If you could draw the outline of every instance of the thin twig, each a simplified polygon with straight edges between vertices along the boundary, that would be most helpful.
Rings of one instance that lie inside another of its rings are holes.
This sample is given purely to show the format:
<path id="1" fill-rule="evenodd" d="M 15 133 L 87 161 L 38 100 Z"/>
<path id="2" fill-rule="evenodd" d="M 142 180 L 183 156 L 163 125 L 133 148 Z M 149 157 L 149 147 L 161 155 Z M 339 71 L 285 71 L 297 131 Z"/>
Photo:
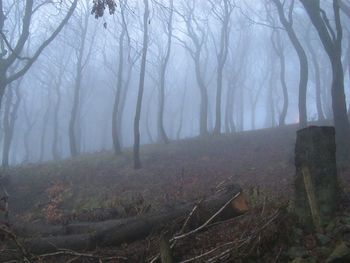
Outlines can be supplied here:
<path id="1" fill-rule="evenodd" d="M 178 240 L 189 236 L 203 229 L 215 219 L 229 204 L 239 196 L 241 195 L 241 192 L 238 192 L 238 193 L 224 204 L 216 213 L 212 216 L 203 224 L 199 227 L 193 230 L 181 235 L 177 236 L 174 237 L 173 240 Z"/>
<path id="2" fill-rule="evenodd" d="M 15 234 L 6 226 L 4 225 L 0 225 L 0 231 L 7 235 L 14 241 L 16 245 L 23 257 L 25 262 L 31 262 L 32 255 L 28 252 L 17 238 Z"/>
<path id="3" fill-rule="evenodd" d="M 196 211 L 203 200 L 202 198 L 196 205 L 195 205 L 183 224 L 179 233 L 181 236 L 185 230 L 190 220 L 195 212 Z M 152 263 L 153 263 L 159 259 L 160 255 L 160 253 L 159 253 L 149 262 Z M 170 248 L 172 249 L 176 244 L 177 240 L 171 239 L 170 242 L 171 243 Z"/>

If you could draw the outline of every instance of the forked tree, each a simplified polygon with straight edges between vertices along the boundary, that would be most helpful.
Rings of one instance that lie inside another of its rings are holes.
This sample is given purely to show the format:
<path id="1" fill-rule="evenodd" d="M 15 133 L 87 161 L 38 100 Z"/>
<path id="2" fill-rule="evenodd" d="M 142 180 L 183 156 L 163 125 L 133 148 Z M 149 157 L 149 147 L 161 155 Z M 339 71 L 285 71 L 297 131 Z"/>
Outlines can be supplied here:
<path id="1" fill-rule="evenodd" d="M 11 28 L 11 22 L 7 23 L 7 14 L 4 9 L 10 5 L 7 1 L 0 0 L 0 43 L 1 48 L 0 55 L 0 109 L 1 107 L 1 102 L 4 94 L 9 84 L 23 76 L 28 71 L 44 50 L 58 35 L 70 19 L 77 5 L 78 0 L 74 0 L 70 5 L 68 12 L 48 38 L 41 42 L 32 55 L 24 56 L 22 53 L 24 48 L 27 44 L 33 29 L 33 18 L 36 12 L 37 12 L 50 1 L 43 1 L 43 2 L 31 0 L 27 0 L 25 1 L 22 20 L 20 20 L 20 25 L 15 24 L 15 28 Z M 12 41 L 9 40 L 8 34 L 13 34 L 11 33 L 18 28 L 20 28 L 17 38 Z M 9 70 L 15 66 L 17 67 L 11 72 Z"/>
<path id="2" fill-rule="evenodd" d="M 332 85 L 331 89 L 332 99 L 332 105 L 335 129 L 336 129 L 337 153 L 340 162 L 347 160 L 349 156 L 349 146 L 350 144 L 349 139 L 350 127 L 347 112 L 346 101 L 344 89 L 344 73 L 342 63 L 342 46 L 343 32 L 340 14 L 340 5 L 341 1 L 337 0 L 333 0 L 333 10 L 334 22 L 332 26 L 331 19 L 327 16 L 327 12 L 321 8 L 320 0 L 300 0 L 306 10 L 309 17 L 312 23 L 316 29 L 323 46 L 329 58 L 332 68 Z"/>

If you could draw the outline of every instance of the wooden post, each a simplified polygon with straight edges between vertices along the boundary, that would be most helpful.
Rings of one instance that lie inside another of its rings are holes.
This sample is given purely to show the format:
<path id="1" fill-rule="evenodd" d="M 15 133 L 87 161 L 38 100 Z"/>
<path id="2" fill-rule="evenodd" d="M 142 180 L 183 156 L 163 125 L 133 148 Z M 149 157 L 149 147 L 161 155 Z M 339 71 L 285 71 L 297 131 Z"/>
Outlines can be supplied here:
<path id="1" fill-rule="evenodd" d="M 322 226 L 328 222 L 333 217 L 337 207 L 339 194 L 339 187 L 337 178 L 336 157 L 335 130 L 333 127 L 319 127 L 313 126 L 297 131 L 297 137 L 295 151 L 296 179 L 295 177 L 295 210 L 301 222 L 306 228 L 322 231 Z"/>

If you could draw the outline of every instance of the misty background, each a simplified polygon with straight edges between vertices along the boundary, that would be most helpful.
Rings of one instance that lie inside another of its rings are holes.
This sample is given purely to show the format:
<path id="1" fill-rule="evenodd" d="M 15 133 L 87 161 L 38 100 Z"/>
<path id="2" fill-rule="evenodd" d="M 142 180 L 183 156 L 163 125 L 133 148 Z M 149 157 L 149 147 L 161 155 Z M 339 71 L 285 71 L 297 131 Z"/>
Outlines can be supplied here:
<path id="1" fill-rule="evenodd" d="M 200 135 L 201 86 L 207 91 L 207 130 L 209 134 L 214 133 L 216 117 L 216 100 L 218 72 L 224 29 L 227 48 L 227 53 L 222 70 L 221 122 L 220 133 L 230 133 L 272 127 L 299 122 L 298 103 L 299 68 L 297 55 L 278 17 L 276 8 L 271 1 L 238 0 L 229 2 L 230 13 L 227 26 L 223 29 L 225 0 L 174 0 L 174 8 L 169 8 L 169 0 L 150 1 L 149 32 L 149 44 L 146 63 L 145 82 L 140 121 L 141 144 L 163 142 L 159 125 L 159 115 L 162 87 L 162 69 L 169 49 L 168 63 L 165 70 L 163 123 L 166 135 L 171 141 Z M 133 145 L 133 129 L 139 81 L 143 34 L 143 18 L 144 6 L 141 1 L 125 0 L 119 1 L 113 15 L 106 14 L 97 20 L 91 12 L 94 1 L 80 0 L 71 18 L 59 34 L 43 52 L 24 76 L 11 83 L 2 100 L 0 137 L 2 150 L 4 146 L 6 125 L 11 128 L 9 165 L 24 164 L 56 160 L 86 153 L 113 150 L 112 119 L 116 118 L 119 142 L 124 149 Z M 307 92 L 307 114 L 309 122 L 332 117 L 330 86 L 333 78 L 330 63 L 318 36 L 300 3 L 296 0 L 293 12 L 293 27 L 307 54 L 309 69 Z M 15 67 L 19 67 L 49 35 L 66 14 L 71 1 L 34 1 L 38 9 L 33 14 L 29 37 Z M 25 6 L 25 2 L 4 0 L 1 5 L 6 16 L 6 25 L 3 31 L 12 46 L 17 42 L 22 29 L 21 21 Z M 350 90 L 349 71 L 350 34 L 348 18 L 342 14 L 343 30 L 343 63 L 345 75 L 345 92 L 348 100 Z M 288 102 L 281 81 L 281 53 L 285 63 L 285 83 L 287 90 Z M 2 57 L 6 57 L 9 48 L 1 38 Z M 332 1 L 322 1 L 324 10 L 332 10 Z M 119 100 L 117 116 L 112 115 L 117 93 Z M 171 35 L 169 39 L 169 19 L 172 13 Z M 286 118 L 280 118 L 287 104 Z M 72 140 L 77 151 L 72 151 Z M 1 158 L 8 153 L 1 151 Z"/>

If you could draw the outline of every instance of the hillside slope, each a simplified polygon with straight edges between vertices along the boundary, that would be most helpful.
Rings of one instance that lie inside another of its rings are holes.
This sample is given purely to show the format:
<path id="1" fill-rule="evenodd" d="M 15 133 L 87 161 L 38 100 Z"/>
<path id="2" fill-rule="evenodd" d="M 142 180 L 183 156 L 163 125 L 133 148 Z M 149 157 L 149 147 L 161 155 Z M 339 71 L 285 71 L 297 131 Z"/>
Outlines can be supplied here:
<path id="1" fill-rule="evenodd" d="M 296 126 L 288 126 L 284 128 L 267 129 L 214 137 L 189 139 L 173 142 L 167 145 L 149 145 L 142 147 L 141 152 L 143 168 L 139 170 L 132 169 L 132 151 L 127 149 L 122 156 L 115 156 L 111 153 L 107 152 L 85 155 L 78 158 L 38 165 L 15 167 L 10 172 L 11 186 L 8 190 L 11 196 L 10 203 L 11 214 L 27 220 L 40 220 L 45 218 L 52 208 L 61 215 L 79 214 L 99 208 L 121 208 L 121 215 L 141 212 L 136 210 L 146 207 L 156 209 L 160 206 L 168 205 L 195 199 L 212 191 L 216 186 L 224 181 L 239 183 L 245 189 L 258 186 L 266 191 L 271 191 L 281 193 L 289 193 L 291 181 L 294 171 L 294 147 Z"/>

